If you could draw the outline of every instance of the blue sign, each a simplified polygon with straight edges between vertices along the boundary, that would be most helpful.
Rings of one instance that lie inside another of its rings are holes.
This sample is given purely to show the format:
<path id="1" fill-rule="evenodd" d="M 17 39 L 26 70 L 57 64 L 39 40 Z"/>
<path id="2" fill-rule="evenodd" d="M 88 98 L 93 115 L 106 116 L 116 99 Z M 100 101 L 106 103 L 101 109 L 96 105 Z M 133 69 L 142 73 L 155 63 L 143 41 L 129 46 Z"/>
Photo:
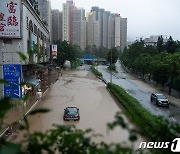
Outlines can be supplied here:
<path id="1" fill-rule="evenodd" d="M 13 98 L 22 98 L 22 85 L 21 87 L 22 79 L 22 68 L 21 64 L 3 64 L 3 79 L 9 82 L 9 85 L 5 84 L 4 85 L 4 96 L 9 96 Z"/>

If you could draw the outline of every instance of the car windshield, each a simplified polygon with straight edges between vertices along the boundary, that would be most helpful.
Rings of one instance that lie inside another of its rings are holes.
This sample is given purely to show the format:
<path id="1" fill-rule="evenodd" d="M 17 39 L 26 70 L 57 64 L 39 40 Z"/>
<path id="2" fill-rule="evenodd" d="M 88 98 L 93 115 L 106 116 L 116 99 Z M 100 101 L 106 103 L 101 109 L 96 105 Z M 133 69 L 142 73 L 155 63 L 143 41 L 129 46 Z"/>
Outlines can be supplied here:
<path id="1" fill-rule="evenodd" d="M 158 99 L 168 99 L 163 95 L 157 95 Z"/>
<path id="2" fill-rule="evenodd" d="M 77 113 L 77 109 L 75 108 L 68 108 L 67 110 L 67 114 L 72 115 L 78 114 Z"/>

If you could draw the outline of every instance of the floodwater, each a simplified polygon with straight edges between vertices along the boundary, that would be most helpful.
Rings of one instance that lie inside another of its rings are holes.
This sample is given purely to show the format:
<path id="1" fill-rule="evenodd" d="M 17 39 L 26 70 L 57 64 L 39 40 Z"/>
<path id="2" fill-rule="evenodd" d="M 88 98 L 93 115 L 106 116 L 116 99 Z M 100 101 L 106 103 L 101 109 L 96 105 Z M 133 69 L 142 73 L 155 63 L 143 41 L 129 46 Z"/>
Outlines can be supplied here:
<path id="1" fill-rule="evenodd" d="M 107 143 L 121 143 L 125 142 L 129 145 L 128 139 L 129 133 L 125 130 L 119 127 L 119 126 L 112 131 L 108 130 L 106 123 L 113 121 L 115 115 L 117 111 L 122 112 L 122 110 L 118 104 L 113 98 L 108 91 L 105 84 L 94 76 L 89 70 L 89 66 L 81 66 L 78 70 L 74 71 L 63 71 L 62 75 L 50 88 L 47 93 L 44 97 L 42 101 L 41 100 L 35 108 L 48 108 L 52 110 L 48 113 L 44 114 L 39 114 L 32 116 L 28 118 L 30 125 L 30 132 L 39 131 L 45 131 L 51 128 L 52 124 L 69 125 L 74 125 L 78 128 L 84 130 L 88 128 L 92 128 L 95 132 L 103 135 L 103 137 L 100 137 L 94 140 L 98 142 L 103 141 Z M 63 118 L 64 108 L 69 106 L 77 106 L 80 110 L 80 121 L 64 121 Z M 141 137 L 135 144 L 135 149 L 137 149 L 140 142 L 144 140 Z M 125 121 L 129 123 L 126 117 L 124 116 Z M 130 124 L 130 127 L 134 127 L 134 126 Z M 20 136 L 23 134 L 18 134 Z"/>
<path id="2" fill-rule="evenodd" d="M 126 91 L 128 93 L 138 100 L 141 104 L 144 107 L 149 110 L 152 114 L 156 115 L 160 115 L 168 119 L 173 122 L 178 123 L 180 123 L 180 109 L 179 105 L 180 103 L 180 99 L 174 98 L 170 96 L 165 94 L 169 100 L 170 101 L 170 105 L 168 109 L 168 107 L 159 107 L 155 104 L 157 103 L 152 103 L 150 100 L 150 96 L 152 92 L 163 93 L 160 89 L 155 87 L 152 85 L 146 83 L 132 76 L 131 76 L 127 73 L 125 73 L 120 63 L 118 62 L 116 63 L 116 67 L 119 73 L 113 74 L 112 78 L 112 82 L 123 87 Z M 107 66 L 98 66 L 99 71 L 103 73 L 103 78 L 105 78 L 105 80 L 109 82 L 110 78 L 110 74 L 111 73 L 107 72 Z"/>

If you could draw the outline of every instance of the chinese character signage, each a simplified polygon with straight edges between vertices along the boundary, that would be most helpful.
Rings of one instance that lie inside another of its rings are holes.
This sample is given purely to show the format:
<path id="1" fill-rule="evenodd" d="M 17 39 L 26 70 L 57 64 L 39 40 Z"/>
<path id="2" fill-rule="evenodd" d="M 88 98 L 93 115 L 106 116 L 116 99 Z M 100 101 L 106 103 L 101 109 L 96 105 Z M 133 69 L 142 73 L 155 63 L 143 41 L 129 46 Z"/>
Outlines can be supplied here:
<path id="1" fill-rule="evenodd" d="M 4 84 L 4 96 L 9 96 L 13 98 L 22 98 L 22 85 L 21 87 L 22 79 L 22 68 L 21 64 L 3 64 L 3 79 L 9 82 L 9 84 Z"/>
<path id="2" fill-rule="evenodd" d="M 52 43 L 51 47 L 52 45 L 52 57 L 53 59 L 57 59 L 57 45 L 53 45 Z"/>
<path id="3" fill-rule="evenodd" d="M 0 0 L 0 38 L 4 37 L 13 38 L 20 38 L 21 36 L 21 24 L 20 26 L 21 19 L 21 15 L 20 17 L 21 11 L 21 0 Z"/>

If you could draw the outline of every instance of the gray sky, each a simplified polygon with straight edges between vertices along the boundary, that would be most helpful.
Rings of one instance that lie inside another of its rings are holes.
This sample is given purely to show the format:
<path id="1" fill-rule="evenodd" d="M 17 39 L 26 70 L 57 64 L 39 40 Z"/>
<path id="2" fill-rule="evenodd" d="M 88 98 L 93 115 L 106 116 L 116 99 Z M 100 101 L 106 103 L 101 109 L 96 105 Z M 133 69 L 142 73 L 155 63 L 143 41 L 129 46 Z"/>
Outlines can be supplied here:
<path id="1" fill-rule="evenodd" d="M 89 12 L 92 6 L 97 6 L 101 8 L 103 8 L 107 11 L 111 11 L 111 13 L 117 13 L 121 14 L 122 17 L 127 18 L 128 34 L 128 40 L 132 41 L 136 39 L 136 38 L 143 37 L 143 38 L 148 37 L 152 35 L 164 35 L 168 37 L 171 35 L 172 36 L 174 40 L 180 40 L 180 0 L 74 0 L 76 7 L 80 7 L 84 8 L 87 12 Z M 62 12 L 62 3 L 66 3 L 66 0 L 51 0 L 51 3 L 52 9 L 58 9 Z"/>

